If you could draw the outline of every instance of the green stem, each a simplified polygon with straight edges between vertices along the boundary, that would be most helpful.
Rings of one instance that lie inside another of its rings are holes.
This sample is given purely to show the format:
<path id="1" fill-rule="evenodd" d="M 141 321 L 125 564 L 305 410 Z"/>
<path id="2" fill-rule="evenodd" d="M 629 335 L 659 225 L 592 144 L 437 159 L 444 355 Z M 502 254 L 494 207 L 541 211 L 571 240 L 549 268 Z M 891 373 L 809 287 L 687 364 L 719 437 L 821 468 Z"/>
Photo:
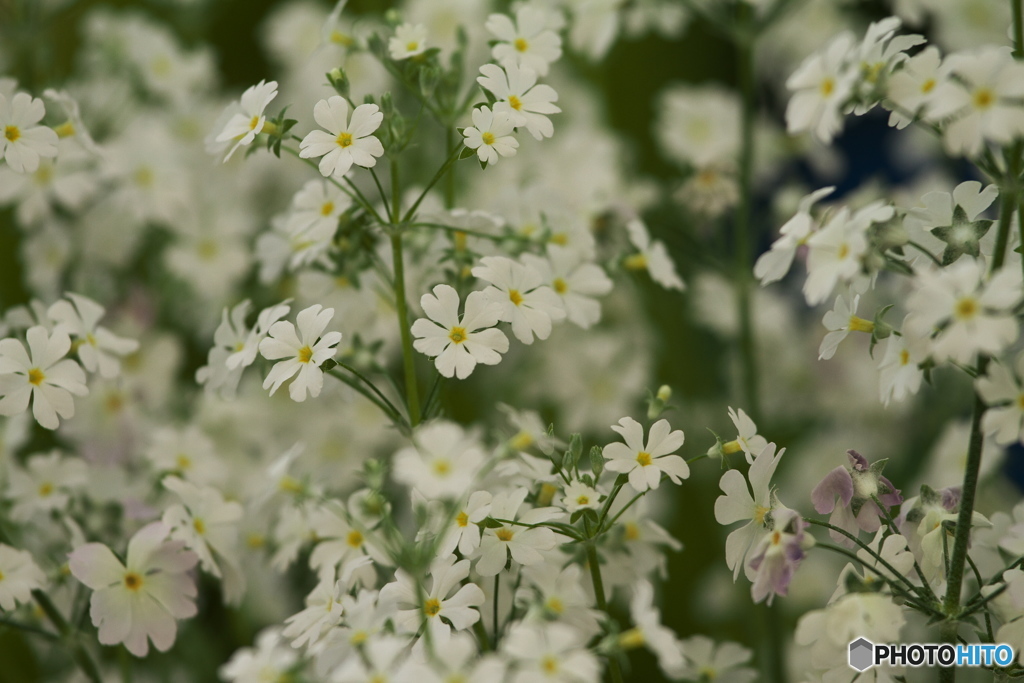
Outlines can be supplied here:
<path id="1" fill-rule="evenodd" d="M 608 610 L 596 547 L 593 541 L 589 541 L 586 545 L 587 559 L 593 584 L 597 606 L 603 612 L 608 614 Z M 618 661 L 614 656 L 610 656 L 608 659 L 611 678 L 614 683 L 623 683 L 623 676 Z"/>
<path id="2" fill-rule="evenodd" d="M 72 657 L 90 683 L 102 683 L 102 678 L 95 663 L 81 642 L 77 639 L 77 634 L 60 612 L 46 593 L 36 588 L 31 594 L 44 613 L 51 622 L 71 651 Z"/>
<path id="3" fill-rule="evenodd" d="M 1024 59 L 1024 0 L 1010 0 L 1011 8 L 1013 19 L 1013 32 L 1015 47 L 1013 55 L 1017 59 Z"/>
<path id="4" fill-rule="evenodd" d="M 346 370 L 352 374 L 361 381 L 378 396 L 381 401 L 396 415 L 400 415 L 398 408 L 391 402 L 383 392 L 365 376 L 356 369 L 344 362 L 335 360 L 336 365 Z"/>
<path id="5" fill-rule="evenodd" d="M 332 176 L 324 178 L 351 198 L 362 208 L 376 219 L 380 224 L 387 223 L 377 212 L 373 207 L 357 189 L 355 193 Z M 302 162 L 319 171 L 319 167 L 317 163 L 310 159 L 301 157 L 299 150 L 283 145 L 280 148 L 293 155 Z M 350 186 L 352 182 L 345 179 Z"/>
<path id="6" fill-rule="evenodd" d="M 494 578 L 492 627 L 493 629 L 493 641 L 494 647 L 496 650 L 499 639 L 499 633 L 498 629 L 499 625 L 499 618 L 498 614 L 499 610 L 499 600 L 500 578 L 501 573 L 499 572 Z"/>
<path id="7" fill-rule="evenodd" d="M 414 427 L 420 422 L 421 416 L 418 393 L 411 331 L 408 320 L 408 309 L 406 299 L 402 237 L 400 233 L 396 232 L 391 235 L 394 275 L 394 282 L 396 306 L 402 345 L 406 396 L 408 412 L 410 420 L 410 426 Z"/>
<path id="8" fill-rule="evenodd" d="M 743 31 L 736 39 L 738 70 L 738 82 L 742 104 L 741 127 L 740 133 L 739 186 L 740 196 L 734 224 L 734 240 L 737 300 L 740 322 L 740 337 L 739 341 L 742 364 L 744 398 L 749 412 L 755 421 L 760 419 L 759 382 L 751 306 L 752 264 L 753 246 L 757 236 L 753 233 L 752 218 L 752 180 L 754 161 L 754 130 L 756 111 L 754 33 Z M 749 7 L 741 3 L 739 22 L 741 30 L 753 24 L 754 19 Z"/>
<path id="9" fill-rule="evenodd" d="M 423 200 L 436 183 L 442 178 L 449 168 L 457 159 L 463 147 L 461 143 L 453 148 L 448 157 L 425 188 L 421 192 L 413 204 L 403 217 L 401 223 L 408 223 L 415 215 L 416 211 Z"/>
<path id="10" fill-rule="evenodd" d="M 872 499 L 875 504 L 880 510 L 887 525 L 894 534 L 899 535 L 900 532 L 893 519 L 890 512 L 882 502 L 877 495 L 873 495 Z M 922 582 L 922 586 L 926 587 L 929 591 L 930 596 L 934 598 L 934 596 L 931 592 L 930 586 L 916 558 L 914 558 L 914 568 L 916 573 Z"/>
<path id="11" fill-rule="evenodd" d="M 410 433 L 409 426 L 403 416 L 389 408 L 376 397 L 355 380 L 332 369 L 327 373 L 338 379 L 352 388 L 380 409 L 404 435 Z"/>
<path id="12" fill-rule="evenodd" d="M 455 207 L 456 175 L 454 166 L 449 168 L 445 177 L 444 198 L 444 204 L 446 209 L 450 210 Z M 455 132 L 451 126 L 446 127 L 446 148 L 451 149 L 455 142 L 454 138 Z"/>
<path id="13" fill-rule="evenodd" d="M 386 213 L 390 222 L 394 224 L 395 218 L 393 203 L 389 204 L 382 185 L 374 169 L 369 169 L 378 191 L 378 193 L 385 208 Z"/>
<path id="14" fill-rule="evenodd" d="M 58 635 L 36 626 L 19 622 L 8 618 L 0 617 L 0 626 L 4 626 L 16 629 L 39 636 L 51 641 L 60 639 Z"/>
<path id="15" fill-rule="evenodd" d="M 392 224 L 396 224 L 401 214 L 401 192 L 399 178 L 399 167 L 393 158 L 390 164 L 391 198 L 391 205 L 390 212 Z"/>

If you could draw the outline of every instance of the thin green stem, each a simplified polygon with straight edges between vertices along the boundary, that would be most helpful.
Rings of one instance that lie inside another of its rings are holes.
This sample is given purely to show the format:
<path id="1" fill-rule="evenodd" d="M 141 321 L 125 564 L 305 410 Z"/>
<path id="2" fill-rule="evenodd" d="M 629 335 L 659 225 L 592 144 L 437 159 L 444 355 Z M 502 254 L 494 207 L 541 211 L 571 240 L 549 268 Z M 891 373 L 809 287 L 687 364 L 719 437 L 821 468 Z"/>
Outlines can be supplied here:
<path id="1" fill-rule="evenodd" d="M 396 415 L 401 415 L 398 409 L 377 386 L 355 368 L 344 362 L 335 360 L 336 365 L 351 373 L 373 391 L 386 406 Z"/>
<path id="2" fill-rule="evenodd" d="M 1024 59 L 1024 0 L 1010 0 L 1011 10 L 1013 18 L 1013 32 L 1015 47 L 1013 55 L 1017 59 Z"/>
<path id="3" fill-rule="evenodd" d="M 399 171 L 399 166 L 392 157 L 390 164 L 391 202 L 391 207 L 390 212 L 392 223 L 396 225 L 401 213 L 401 191 Z"/>
<path id="4" fill-rule="evenodd" d="M 442 178 L 449 168 L 457 159 L 463 147 L 461 143 L 453 148 L 448 157 L 425 188 L 421 192 L 410 208 L 403 217 L 401 223 L 408 223 L 415 215 L 416 211 L 423 200 L 436 183 Z"/>
<path id="5" fill-rule="evenodd" d="M 402 237 L 400 233 L 396 232 L 391 235 L 394 275 L 394 283 L 396 306 L 402 346 L 406 396 L 410 425 L 414 427 L 419 424 L 421 416 L 415 367 L 415 362 L 411 331 L 408 320 L 408 309 L 406 299 Z"/>
<path id="6" fill-rule="evenodd" d="M 934 264 L 941 267 L 942 263 L 932 252 L 922 245 L 916 242 L 911 240 L 907 244 L 922 253 L 929 257 Z"/>
<path id="7" fill-rule="evenodd" d="M 494 578 L 493 601 L 493 614 L 492 623 L 494 648 L 496 649 L 499 641 L 499 615 L 499 597 L 500 581 L 501 571 Z"/>
<path id="8" fill-rule="evenodd" d="M 884 520 L 891 531 L 897 535 L 901 535 L 890 512 L 882 502 L 877 495 L 873 495 L 872 500 L 882 513 Z M 914 568 L 924 587 L 929 591 L 929 597 L 934 599 L 935 597 L 927 580 L 916 558 L 914 558 Z"/>
<path id="9" fill-rule="evenodd" d="M 333 369 L 328 371 L 328 374 L 338 379 L 349 386 L 379 408 L 392 422 L 401 432 L 408 435 L 410 432 L 409 425 L 402 415 L 394 411 L 382 402 L 362 385 L 354 379 Z"/>
<path id="10" fill-rule="evenodd" d="M 332 176 L 324 178 L 329 182 L 333 184 L 351 198 L 380 223 L 383 224 L 386 222 L 366 199 L 361 192 L 355 193 Z M 299 150 L 290 147 L 282 144 L 281 149 L 293 155 L 302 162 L 315 169 L 319 172 L 319 167 L 317 163 L 310 159 L 301 157 Z M 350 185 L 352 182 L 345 179 Z"/>
<path id="11" fill-rule="evenodd" d="M 935 609 L 920 602 L 917 597 L 907 592 L 903 587 L 884 575 L 880 575 L 897 595 L 903 597 L 906 603 L 921 612 L 928 615 L 941 617 L 943 615 Z M 863 567 L 872 571 L 878 570 L 867 563 L 853 552 L 846 548 L 823 542 L 818 542 L 815 547 L 819 547 L 844 556 L 856 562 Z"/>
<path id="12" fill-rule="evenodd" d="M 608 614 L 608 610 L 598 556 L 596 546 L 593 541 L 589 541 L 586 545 L 587 559 L 594 589 L 597 606 L 603 612 Z M 615 656 L 608 657 L 610 675 L 613 683 L 623 683 L 623 678 L 620 666 Z"/>
<path id="13" fill-rule="evenodd" d="M 393 202 L 389 205 L 388 200 L 378 176 L 374 168 L 369 169 L 378 191 L 378 193 L 384 206 L 390 223 L 394 223 L 395 219 L 395 212 Z"/>
<path id="14" fill-rule="evenodd" d="M 48 640 L 54 641 L 59 639 L 58 635 L 34 625 L 24 623 L 11 619 L 0 617 L 0 626 L 4 626 L 16 629 L 42 637 Z"/>
<path id="15" fill-rule="evenodd" d="M 515 240 L 527 241 L 528 239 L 514 234 L 498 235 L 494 235 L 470 229 L 429 222 L 414 222 L 408 223 L 408 227 L 423 227 L 443 230 L 452 233 L 461 233 L 470 236 L 490 240 L 496 242 L 502 242 L 510 239 Z"/>
<path id="16" fill-rule="evenodd" d="M 92 683 L 102 683 L 102 678 L 96 665 L 91 656 L 77 637 L 77 634 L 44 591 L 37 589 L 31 591 L 34 599 L 59 633 L 61 638 L 67 645 L 71 652 L 72 657 L 87 679 Z"/>
<path id="17" fill-rule="evenodd" d="M 444 198 L 444 204 L 446 209 L 450 210 L 455 207 L 456 178 L 456 170 L 454 166 L 450 166 L 445 177 Z M 454 138 L 455 130 L 449 126 L 446 129 L 446 148 L 451 149 L 455 142 Z"/>

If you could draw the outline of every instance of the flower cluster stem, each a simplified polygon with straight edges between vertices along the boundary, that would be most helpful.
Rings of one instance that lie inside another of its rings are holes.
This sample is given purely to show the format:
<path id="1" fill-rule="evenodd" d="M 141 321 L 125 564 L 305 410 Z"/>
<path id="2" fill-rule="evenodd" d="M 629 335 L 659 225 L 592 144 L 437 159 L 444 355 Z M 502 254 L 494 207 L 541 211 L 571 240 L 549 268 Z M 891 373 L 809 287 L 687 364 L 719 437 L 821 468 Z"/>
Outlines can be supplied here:
<path id="1" fill-rule="evenodd" d="M 46 593 L 36 588 L 31 594 L 43 612 L 51 622 L 69 648 L 73 659 L 90 683 L 102 683 L 102 678 L 94 661 L 77 636 L 76 632 L 60 612 Z"/>
<path id="2" fill-rule="evenodd" d="M 598 556 L 594 540 L 589 540 L 586 545 L 587 559 L 594 589 L 596 602 L 599 609 L 607 615 L 608 610 Z M 623 675 L 617 659 L 614 655 L 608 658 L 610 676 L 613 683 L 624 683 Z"/>
<path id="3" fill-rule="evenodd" d="M 420 422 L 421 416 L 415 367 L 411 331 L 408 320 L 408 309 L 406 299 L 402 236 L 398 231 L 391 235 L 392 252 L 394 265 L 394 287 L 397 313 L 401 336 L 404 370 L 406 397 L 410 424 L 413 428 Z"/>

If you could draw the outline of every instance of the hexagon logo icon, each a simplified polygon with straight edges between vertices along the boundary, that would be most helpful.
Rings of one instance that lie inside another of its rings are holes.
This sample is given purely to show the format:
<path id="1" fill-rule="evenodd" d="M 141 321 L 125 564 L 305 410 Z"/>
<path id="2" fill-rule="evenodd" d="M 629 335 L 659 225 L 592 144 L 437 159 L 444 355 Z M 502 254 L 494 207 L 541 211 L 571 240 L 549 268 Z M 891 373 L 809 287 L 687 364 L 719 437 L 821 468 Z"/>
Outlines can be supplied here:
<path id="1" fill-rule="evenodd" d="M 849 655 L 848 662 L 851 667 L 860 672 L 862 672 L 873 666 L 873 652 L 874 646 L 872 642 L 864 638 L 859 638 L 849 643 Z"/>

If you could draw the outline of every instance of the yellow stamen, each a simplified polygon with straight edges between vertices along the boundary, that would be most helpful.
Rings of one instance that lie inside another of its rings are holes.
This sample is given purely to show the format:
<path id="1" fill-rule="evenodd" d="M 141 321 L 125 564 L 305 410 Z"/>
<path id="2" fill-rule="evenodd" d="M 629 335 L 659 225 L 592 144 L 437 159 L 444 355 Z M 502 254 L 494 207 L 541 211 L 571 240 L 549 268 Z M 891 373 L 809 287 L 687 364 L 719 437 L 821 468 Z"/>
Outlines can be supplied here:
<path id="1" fill-rule="evenodd" d="M 43 498 L 49 497 L 54 491 L 54 487 L 52 483 L 48 482 L 44 482 L 38 489 L 38 495 Z"/>
<path id="2" fill-rule="evenodd" d="M 468 526 L 469 520 L 468 515 L 464 510 L 457 515 L 456 520 L 456 524 L 460 527 L 464 527 Z"/>
<path id="3" fill-rule="evenodd" d="M 972 298 L 966 297 L 959 300 L 955 306 L 955 316 L 960 319 L 963 320 L 969 319 L 975 316 L 978 310 L 977 302 Z"/>
<path id="4" fill-rule="evenodd" d="M 184 454 L 178 454 L 175 461 L 177 469 L 182 470 L 187 470 L 191 468 L 193 463 L 191 459 L 188 455 Z"/>
<path id="5" fill-rule="evenodd" d="M 73 137 L 76 132 L 73 122 L 69 120 L 55 127 L 54 130 L 60 138 Z"/>
<path id="6" fill-rule="evenodd" d="M 541 667 L 544 672 L 548 674 L 553 674 L 557 672 L 559 668 L 557 660 L 551 656 L 545 656 L 541 661 Z"/>
<path id="7" fill-rule="evenodd" d="M 632 541 L 639 539 L 641 535 L 639 527 L 634 522 L 627 522 L 624 526 L 624 536 L 625 540 Z"/>
<path id="8" fill-rule="evenodd" d="M 353 137 L 351 133 L 343 132 L 338 134 L 336 141 L 339 146 L 343 148 L 347 148 L 353 144 Z"/>
<path id="9" fill-rule="evenodd" d="M 299 351 L 297 355 L 297 359 L 302 363 L 309 363 L 313 356 L 313 349 L 307 345 L 302 347 Z"/>
<path id="10" fill-rule="evenodd" d="M 545 604 L 545 609 L 554 614 L 559 615 L 564 612 L 564 604 L 558 597 L 550 597 Z"/>
<path id="11" fill-rule="evenodd" d="M 589 497 L 585 495 L 581 495 L 576 499 L 576 503 L 581 506 L 588 505 L 590 501 Z"/>
<path id="12" fill-rule="evenodd" d="M 974 105 L 977 109 L 986 109 L 992 106 L 995 102 L 996 98 L 994 93 L 989 88 L 978 88 L 973 94 L 972 100 Z"/>
<path id="13" fill-rule="evenodd" d="M 195 518 L 193 521 L 193 527 L 196 532 L 200 535 L 204 535 L 206 529 L 205 524 L 203 520 L 199 518 Z"/>
<path id="14" fill-rule="evenodd" d="M 652 456 L 648 452 L 642 451 L 637 454 L 636 461 L 641 466 L 645 467 L 651 465 L 652 461 Z"/>
<path id="15" fill-rule="evenodd" d="M 38 368 L 33 368 L 28 371 L 28 379 L 29 383 L 35 386 L 40 386 L 45 379 L 45 374 Z"/>
<path id="16" fill-rule="evenodd" d="M 467 333 L 464 327 L 455 326 L 450 329 L 449 339 L 456 344 L 460 344 L 467 340 Z"/>
<path id="17" fill-rule="evenodd" d="M 125 587 L 132 591 L 137 591 L 142 587 L 143 581 L 142 577 L 138 574 L 134 572 L 127 572 L 124 577 L 124 583 Z"/>
<path id="18" fill-rule="evenodd" d="M 504 527 L 497 530 L 495 534 L 498 539 L 504 542 L 510 542 L 514 536 L 514 532 L 507 528 Z"/>
<path id="19" fill-rule="evenodd" d="M 451 465 L 449 461 L 444 459 L 440 459 L 433 462 L 433 469 L 435 473 L 440 476 L 444 476 L 450 473 L 451 469 Z"/>
<path id="20" fill-rule="evenodd" d="M 738 440 L 733 440 L 722 444 L 722 452 L 725 454 L 732 454 L 741 451 L 742 447 Z"/>
<path id="21" fill-rule="evenodd" d="M 933 79 L 927 79 L 921 86 L 921 92 L 924 94 L 930 93 L 934 88 L 937 82 Z"/>
<path id="22" fill-rule="evenodd" d="M 518 96 L 514 95 L 509 95 L 508 102 L 511 108 L 518 111 L 522 109 L 522 102 Z"/>
<path id="23" fill-rule="evenodd" d="M 647 269 L 647 259 L 644 253 L 638 253 L 627 257 L 622 264 L 628 270 L 638 271 Z"/>
<path id="24" fill-rule="evenodd" d="M 644 646 L 645 640 L 643 632 L 638 628 L 634 628 L 620 634 L 618 640 L 619 645 L 624 649 L 634 649 Z"/>
<path id="25" fill-rule="evenodd" d="M 357 530 L 351 530 L 346 539 L 347 544 L 351 547 L 356 548 L 360 547 L 363 543 L 364 539 L 363 535 Z"/>
<path id="26" fill-rule="evenodd" d="M 17 141 L 21 137 L 21 133 L 19 128 L 15 126 L 6 126 L 4 132 L 5 137 L 8 141 L 12 143 Z"/>
<path id="27" fill-rule="evenodd" d="M 495 143 L 496 139 L 495 135 L 489 131 L 481 133 L 481 139 L 484 144 L 488 145 L 492 145 Z"/>
<path id="28" fill-rule="evenodd" d="M 408 52 L 412 52 L 417 50 L 419 46 L 418 42 L 414 41 L 412 41 L 408 43 L 407 42 L 406 49 Z"/>
<path id="29" fill-rule="evenodd" d="M 549 483 L 543 483 L 539 492 L 537 501 L 537 505 L 542 507 L 550 505 L 555 495 L 558 491 L 557 487 Z"/>
<path id="30" fill-rule="evenodd" d="M 525 431 L 519 431 L 509 442 L 510 447 L 515 450 L 524 450 L 530 447 L 534 443 L 534 439 L 532 435 Z"/>
<path id="31" fill-rule="evenodd" d="M 568 290 L 567 284 L 564 279 L 560 278 L 556 278 L 553 282 L 553 287 L 558 294 L 565 294 Z"/>
<path id="32" fill-rule="evenodd" d="M 333 211 L 335 207 L 335 203 L 328 201 L 322 205 L 320 212 L 322 216 L 329 216 Z"/>
<path id="33" fill-rule="evenodd" d="M 835 89 L 835 81 L 831 78 L 825 78 L 820 85 L 820 92 L 822 96 L 827 97 L 831 96 Z"/>
<path id="34" fill-rule="evenodd" d="M 513 43 L 513 45 L 517 51 L 521 52 L 525 52 L 529 47 L 529 43 L 523 38 L 517 38 Z"/>
<path id="35" fill-rule="evenodd" d="M 441 608 L 440 602 L 434 598 L 429 598 L 424 604 L 423 610 L 426 616 L 433 617 L 437 615 Z"/>
<path id="36" fill-rule="evenodd" d="M 900 365 L 906 365 L 909 363 L 910 357 L 909 351 L 905 349 L 900 351 Z"/>
<path id="37" fill-rule="evenodd" d="M 519 291 L 514 289 L 510 289 L 508 293 L 509 299 L 514 305 L 519 306 L 523 302 L 523 298 Z"/>

